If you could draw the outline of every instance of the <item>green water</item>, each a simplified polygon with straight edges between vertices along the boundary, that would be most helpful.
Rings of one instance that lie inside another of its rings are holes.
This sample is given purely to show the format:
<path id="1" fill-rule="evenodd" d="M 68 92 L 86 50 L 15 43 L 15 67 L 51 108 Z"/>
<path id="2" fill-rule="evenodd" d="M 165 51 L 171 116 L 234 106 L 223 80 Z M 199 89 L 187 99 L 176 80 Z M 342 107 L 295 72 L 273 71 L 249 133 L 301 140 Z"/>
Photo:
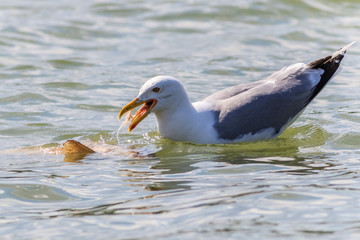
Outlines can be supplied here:
<path id="1" fill-rule="evenodd" d="M 227 145 L 199 145 L 175 142 L 161 138 L 157 132 L 154 116 L 150 116 L 129 134 L 121 130 L 118 143 L 116 132 L 120 124 L 117 115 L 122 106 L 134 98 L 143 82 L 156 75 L 171 75 L 182 81 L 192 101 L 197 101 L 220 89 L 237 84 L 256 81 L 287 65 L 297 62 L 309 62 L 324 56 L 353 41 L 360 41 L 360 2 L 356 0 L 310 0 L 182 1 L 117 1 L 113 0 L 81 1 L 74 0 L 42 1 L 0 1 L 0 239 L 312 239 L 358 239 L 360 235 L 360 97 L 360 49 L 358 43 L 349 50 L 343 62 L 343 69 L 290 128 L 277 139 L 269 141 Z M 99 148 L 99 153 L 73 158 L 51 154 L 49 150 L 69 139 L 76 139 Z"/>

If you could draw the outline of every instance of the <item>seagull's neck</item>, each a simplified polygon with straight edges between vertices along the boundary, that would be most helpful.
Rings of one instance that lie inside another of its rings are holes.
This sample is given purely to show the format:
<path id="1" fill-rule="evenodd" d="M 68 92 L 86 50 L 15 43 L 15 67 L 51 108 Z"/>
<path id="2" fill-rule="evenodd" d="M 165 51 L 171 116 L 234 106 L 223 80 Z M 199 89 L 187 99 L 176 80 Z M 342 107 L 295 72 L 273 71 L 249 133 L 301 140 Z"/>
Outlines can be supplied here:
<path id="1" fill-rule="evenodd" d="M 175 140 L 181 141 L 184 135 L 185 137 L 186 132 L 190 132 L 191 128 L 191 119 L 197 118 L 197 112 L 189 100 L 189 99 L 184 97 L 184 98 L 178 101 L 174 102 L 165 109 L 161 111 L 155 113 L 157 120 L 158 128 L 161 135 L 168 138 Z"/>
<path id="2" fill-rule="evenodd" d="M 213 119 L 212 113 L 206 110 L 206 106 L 204 110 L 203 102 L 192 104 L 188 98 L 183 99 L 172 106 L 160 112 L 155 113 L 157 119 L 158 127 L 160 134 L 165 137 L 173 140 L 180 141 L 191 141 L 197 143 L 205 143 L 204 139 L 208 142 L 210 136 L 215 138 L 213 126 Z"/>

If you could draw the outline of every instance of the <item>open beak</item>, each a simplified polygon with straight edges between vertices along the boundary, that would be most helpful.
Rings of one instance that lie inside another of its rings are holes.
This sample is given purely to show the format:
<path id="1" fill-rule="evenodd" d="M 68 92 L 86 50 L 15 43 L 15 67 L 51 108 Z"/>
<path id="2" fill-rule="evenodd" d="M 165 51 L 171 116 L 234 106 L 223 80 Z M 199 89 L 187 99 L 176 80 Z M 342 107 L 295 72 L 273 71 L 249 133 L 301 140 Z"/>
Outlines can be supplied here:
<path id="1" fill-rule="evenodd" d="M 147 117 L 147 116 L 155 106 L 157 104 L 157 100 L 153 99 L 152 99 L 145 101 L 141 101 L 140 102 L 138 98 L 135 98 L 135 99 L 125 106 L 123 107 L 119 113 L 119 119 L 127 112 L 143 104 L 144 104 L 135 114 L 129 126 L 128 131 L 129 132 L 133 130 L 143 119 Z"/>

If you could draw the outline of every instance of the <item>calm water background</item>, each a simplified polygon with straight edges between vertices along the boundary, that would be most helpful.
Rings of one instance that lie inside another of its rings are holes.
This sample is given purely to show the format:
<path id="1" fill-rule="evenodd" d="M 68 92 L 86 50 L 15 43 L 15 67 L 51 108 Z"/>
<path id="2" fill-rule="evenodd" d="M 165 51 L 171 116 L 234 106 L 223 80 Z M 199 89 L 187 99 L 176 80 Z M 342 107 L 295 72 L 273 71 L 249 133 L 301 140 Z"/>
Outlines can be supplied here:
<path id="1" fill-rule="evenodd" d="M 297 62 L 309 62 L 332 53 L 339 48 L 355 40 L 360 41 L 360 2 L 356 0 L 302 0 L 190 1 L 145 0 L 128 1 L 102 0 L 86 1 L 74 0 L 40 1 L 15 0 L 0 2 L 0 239 L 266 239 L 360 239 L 360 49 L 359 44 L 352 47 L 343 62 L 344 69 L 326 88 L 308 108 L 295 124 L 276 140 L 247 144 L 225 145 L 197 145 L 173 142 L 159 137 L 153 115 L 141 123 L 131 134 L 121 131 L 119 144 L 116 138 L 118 112 L 122 106 L 134 98 L 143 82 L 153 76 L 162 74 L 171 75 L 181 80 L 194 102 L 220 89 L 240 83 L 256 81 L 285 66 Z M 109 153 L 98 153 L 73 162 L 62 155 L 46 154 L 48 147 L 60 145 L 68 139 L 97 143 L 103 147 L 117 149 Z M 141 154 L 129 154 L 134 150 Z"/>

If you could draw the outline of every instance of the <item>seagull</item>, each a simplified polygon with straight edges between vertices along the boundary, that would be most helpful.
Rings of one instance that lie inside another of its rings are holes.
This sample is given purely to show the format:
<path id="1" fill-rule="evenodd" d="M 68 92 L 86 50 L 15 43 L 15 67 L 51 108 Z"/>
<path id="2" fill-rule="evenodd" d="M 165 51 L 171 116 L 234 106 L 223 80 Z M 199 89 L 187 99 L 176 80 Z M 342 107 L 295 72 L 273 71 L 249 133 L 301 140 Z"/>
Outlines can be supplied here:
<path id="1" fill-rule="evenodd" d="M 141 88 L 137 97 L 120 110 L 119 119 L 126 113 L 132 110 L 138 106 L 143 105 L 133 116 L 127 132 L 132 131 L 139 123 L 151 113 L 155 114 L 160 135 L 171 140 L 191 142 L 197 144 L 219 144 L 257 141 L 271 139 L 279 136 L 288 126 L 292 124 L 324 87 L 338 72 L 341 68 L 340 64 L 348 48 L 356 42 L 352 42 L 329 56 L 319 59 L 308 64 L 298 63 L 285 67 L 262 80 L 250 83 L 237 85 L 224 89 L 209 96 L 202 101 L 193 103 L 192 104 L 182 84 L 176 78 L 169 76 L 157 76 L 147 81 Z"/>

